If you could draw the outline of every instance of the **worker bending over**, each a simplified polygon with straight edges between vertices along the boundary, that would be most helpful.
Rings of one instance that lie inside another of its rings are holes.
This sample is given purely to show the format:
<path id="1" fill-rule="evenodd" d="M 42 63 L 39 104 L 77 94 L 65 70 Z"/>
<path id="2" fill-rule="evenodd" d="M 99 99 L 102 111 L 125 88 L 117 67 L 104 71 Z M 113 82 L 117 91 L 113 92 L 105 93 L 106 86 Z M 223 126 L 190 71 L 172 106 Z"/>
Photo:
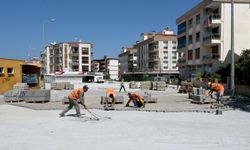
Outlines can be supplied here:
<path id="1" fill-rule="evenodd" d="M 208 82 L 208 88 L 210 88 L 210 91 L 208 92 L 208 96 L 211 96 L 212 94 L 212 98 L 216 99 L 217 103 L 221 102 L 224 94 L 224 86 L 218 83 L 216 83 Z M 214 94 L 212 93 L 215 92 Z"/>
<path id="2" fill-rule="evenodd" d="M 129 103 L 132 101 L 134 104 L 134 106 L 138 108 L 145 107 L 145 105 L 144 98 L 141 96 L 137 94 L 134 93 L 130 94 L 132 93 L 128 93 L 129 99 L 126 105 L 125 106 L 125 107 L 129 107 Z"/>
<path id="3" fill-rule="evenodd" d="M 115 101 L 115 95 L 116 97 L 114 89 L 110 88 L 109 87 L 106 91 L 105 103 L 105 107 L 104 105 L 105 109 L 108 109 L 109 106 L 111 109 L 114 109 Z M 111 105 L 108 105 L 108 100 L 111 99 L 112 99 Z"/>
<path id="4" fill-rule="evenodd" d="M 61 117 L 65 116 L 65 112 L 66 113 L 71 109 L 73 108 L 71 107 L 75 107 L 76 111 L 76 116 L 79 117 L 81 116 L 80 109 L 79 105 L 78 104 L 77 100 L 80 100 L 80 104 L 86 109 L 87 109 L 86 104 L 85 106 L 84 93 L 88 91 L 88 87 L 89 86 L 85 85 L 81 88 L 79 88 L 75 90 L 70 92 L 68 95 L 69 102 L 69 106 L 64 110 L 60 113 L 60 117 Z"/>

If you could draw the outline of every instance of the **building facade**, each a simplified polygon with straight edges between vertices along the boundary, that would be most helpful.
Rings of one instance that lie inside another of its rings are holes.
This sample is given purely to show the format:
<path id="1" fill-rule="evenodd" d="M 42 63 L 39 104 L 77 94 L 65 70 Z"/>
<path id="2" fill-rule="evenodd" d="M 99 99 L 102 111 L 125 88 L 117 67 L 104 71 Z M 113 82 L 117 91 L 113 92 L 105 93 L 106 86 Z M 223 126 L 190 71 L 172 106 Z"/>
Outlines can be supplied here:
<path id="1" fill-rule="evenodd" d="M 178 57 L 177 48 L 177 38 L 173 31 L 171 31 L 168 27 L 161 32 L 157 33 L 151 32 L 153 33 L 142 33 L 141 36 L 141 41 L 136 43 L 134 46 L 137 50 L 137 71 L 142 73 L 148 75 L 156 77 L 157 76 L 161 76 L 169 78 L 169 77 L 178 75 L 179 74 L 177 64 Z"/>
<path id="2" fill-rule="evenodd" d="M 43 65 L 42 72 L 44 74 L 54 74 L 57 72 L 66 72 L 64 71 L 71 72 L 76 72 L 85 73 L 91 71 L 91 54 L 92 44 L 79 42 L 67 42 L 63 43 L 53 44 L 46 47 L 41 56 L 42 58 L 42 67 Z"/>
<path id="3" fill-rule="evenodd" d="M 1 82 L 0 90 L 0 94 L 1 94 L 8 91 L 9 90 L 11 90 L 16 83 L 26 83 L 30 86 L 35 87 L 39 87 L 40 85 L 41 76 L 40 74 L 41 68 L 40 64 L 33 64 L 33 63 L 22 60 L 9 59 L 5 58 L 0 58 L 0 84 Z"/>
<path id="4" fill-rule="evenodd" d="M 214 73 L 222 67 L 224 67 L 230 63 L 231 59 L 230 48 L 231 50 L 231 5 L 230 0 L 203 0 L 203 1 L 181 16 L 176 21 L 178 28 L 178 51 L 181 57 L 178 61 L 178 65 L 180 72 L 181 77 L 186 79 L 190 77 L 198 72 L 203 73 Z M 234 22 L 235 30 L 235 56 L 240 55 L 242 50 L 250 48 L 250 32 L 249 28 L 250 22 L 250 0 L 234 0 L 234 12 L 235 18 Z"/>
<path id="5" fill-rule="evenodd" d="M 103 59 L 97 59 L 92 61 L 94 68 L 92 68 L 92 71 L 95 72 L 102 72 L 104 76 L 105 79 L 110 79 L 117 80 L 118 78 L 119 63 L 118 59 L 114 58 L 109 58 L 105 56 L 104 57 Z"/>
<path id="6" fill-rule="evenodd" d="M 121 77 L 127 74 L 130 74 L 137 71 L 137 49 L 133 48 L 123 48 L 122 51 L 122 53 L 118 55 L 119 59 L 119 72 Z"/>

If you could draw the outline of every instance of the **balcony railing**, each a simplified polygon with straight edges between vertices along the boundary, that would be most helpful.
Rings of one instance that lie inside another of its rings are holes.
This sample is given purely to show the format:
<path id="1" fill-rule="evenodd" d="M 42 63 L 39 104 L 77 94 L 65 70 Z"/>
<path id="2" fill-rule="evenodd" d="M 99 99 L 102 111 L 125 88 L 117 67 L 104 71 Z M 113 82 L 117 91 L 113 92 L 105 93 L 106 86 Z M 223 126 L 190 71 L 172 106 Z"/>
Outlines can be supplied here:
<path id="1" fill-rule="evenodd" d="M 212 63 L 213 60 L 217 60 L 221 57 L 220 56 L 219 54 L 206 54 L 208 55 L 204 55 L 202 58 L 203 62 L 207 62 Z"/>
<path id="2" fill-rule="evenodd" d="M 207 36 L 203 37 L 203 40 L 204 42 L 214 40 L 220 40 L 220 34 L 216 33 L 218 34 L 208 34 Z"/>

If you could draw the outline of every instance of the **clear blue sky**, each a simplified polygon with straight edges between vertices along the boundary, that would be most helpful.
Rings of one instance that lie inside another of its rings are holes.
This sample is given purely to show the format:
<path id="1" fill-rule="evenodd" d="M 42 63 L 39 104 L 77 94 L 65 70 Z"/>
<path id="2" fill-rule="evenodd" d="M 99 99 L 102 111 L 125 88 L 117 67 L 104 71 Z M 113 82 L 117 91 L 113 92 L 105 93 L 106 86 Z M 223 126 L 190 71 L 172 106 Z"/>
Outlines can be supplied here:
<path id="1" fill-rule="evenodd" d="M 51 18 L 56 18 L 56 22 L 46 23 L 45 26 L 45 41 L 47 44 L 52 42 L 75 41 L 81 39 L 85 42 L 89 42 L 93 44 L 93 51 L 95 59 L 101 58 L 105 55 L 112 57 L 116 57 L 120 52 L 122 47 L 131 47 L 136 41 L 140 39 L 140 33 L 144 32 L 159 31 L 168 26 L 176 32 L 176 19 L 185 12 L 192 8 L 202 0 L 0 0 L 0 57 L 19 59 L 27 59 L 29 51 L 31 51 L 31 56 L 39 56 L 42 46 L 42 32 L 43 22 Z"/>

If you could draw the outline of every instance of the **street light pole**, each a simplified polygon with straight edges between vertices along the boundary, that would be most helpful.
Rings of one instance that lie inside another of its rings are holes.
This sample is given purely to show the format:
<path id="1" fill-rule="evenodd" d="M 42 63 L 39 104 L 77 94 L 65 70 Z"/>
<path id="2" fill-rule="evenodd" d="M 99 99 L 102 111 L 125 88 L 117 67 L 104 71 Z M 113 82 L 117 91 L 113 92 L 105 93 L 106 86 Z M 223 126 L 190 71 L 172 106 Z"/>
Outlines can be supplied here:
<path id="1" fill-rule="evenodd" d="M 53 19 L 45 20 L 43 23 L 42 34 L 43 46 L 45 46 L 45 27 L 46 23 L 53 22 L 55 21 L 55 18 L 51 18 Z"/>
<path id="2" fill-rule="evenodd" d="M 230 81 L 231 85 L 231 93 L 232 91 L 231 95 L 232 99 L 235 95 L 235 70 L 234 66 L 235 68 L 234 53 L 234 0 L 231 0 L 231 83 Z"/>

